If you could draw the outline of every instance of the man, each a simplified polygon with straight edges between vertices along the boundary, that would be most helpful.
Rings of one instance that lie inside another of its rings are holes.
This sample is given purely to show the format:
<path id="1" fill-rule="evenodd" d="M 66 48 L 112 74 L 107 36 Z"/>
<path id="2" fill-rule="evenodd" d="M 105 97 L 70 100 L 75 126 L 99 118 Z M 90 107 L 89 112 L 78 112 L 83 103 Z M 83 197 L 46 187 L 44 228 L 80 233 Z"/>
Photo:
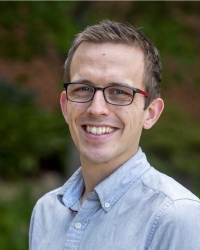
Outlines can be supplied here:
<path id="1" fill-rule="evenodd" d="M 164 107 L 163 101 L 160 97 L 161 65 L 158 51 L 140 29 L 136 29 L 131 26 L 109 21 L 103 21 L 99 24 L 89 27 L 77 36 L 69 52 L 65 65 L 65 74 L 66 82 L 60 100 L 63 115 L 69 127 L 72 138 L 80 154 L 81 166 L 63 186 L 43 196 L 37 203 L 33 212 L 30 229 L 30 250 L 36 250 L 161 250 L 200 250 L 200 200 L 194 195 L 175 181 L 151 167 L 139 145 L 142 129 L 149 129 L 156 123 Z"/>

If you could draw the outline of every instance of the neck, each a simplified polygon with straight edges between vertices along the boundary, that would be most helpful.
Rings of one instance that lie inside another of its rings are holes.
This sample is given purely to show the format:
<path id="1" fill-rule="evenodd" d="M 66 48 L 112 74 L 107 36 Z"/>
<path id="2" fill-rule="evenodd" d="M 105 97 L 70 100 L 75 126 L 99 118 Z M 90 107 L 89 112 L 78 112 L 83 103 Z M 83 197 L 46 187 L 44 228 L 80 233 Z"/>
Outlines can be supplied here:
<path id="1" fill-rule="evenodd" d="M 138 149 L 134 151 L 136 152 L 132 152 L 132 154 L 120 155 L 110 161 L 104 162 L 92 162 L 87 159 L 83 157 L 79 157 L 81 158 L 82 172 L 85 184 L 85 189 L 82 196 L 82 202 L 85 200 L 88 194 L 89 193 L 93 191 L 95 187 L 109 176 L 125 162 L 136 153 Z"/>
<path id="2" fill-rule="evenodd" d="M 87 197 L 88 193 L 92 192 L 96 186 L 104 180 L 109 176 L 124 163 L 127 159 L 121 159 L 121 161 L 118 159 L 117 161 L 104 163 L 93 163 L 86 161 L 83 159 L 81 159 L 82 171 L 83 176 L 85 184 L 85 189 L 82 196 L 82 203 Z"/>

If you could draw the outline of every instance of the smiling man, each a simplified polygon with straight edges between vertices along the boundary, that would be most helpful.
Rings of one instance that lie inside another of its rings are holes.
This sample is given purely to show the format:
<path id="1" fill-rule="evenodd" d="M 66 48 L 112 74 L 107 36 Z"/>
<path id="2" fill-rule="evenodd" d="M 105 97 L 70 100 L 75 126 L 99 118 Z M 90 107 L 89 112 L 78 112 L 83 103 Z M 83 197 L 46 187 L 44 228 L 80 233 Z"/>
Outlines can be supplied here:
<path id="1" fill-rule="evenodd" d="M 69 127 L 72 138 L 80 154 L 81 166 L 63 186 L 43 196 L 37 203 L 33 211 L 30 229 L 30 250 L 156 250 L 195 250 L 200 249 L 200 200 L 193 194 L 171 178 L 155 170 L 148 162 L 145 155 L 139 145 L 142 129 L 150 129 L 156 122 L 160 116 L 164 107 L 163 101 L 160 97 L 161 67 L 159 53 L 152 43 L 140 30 L 129 25 L 108 21 L 103 21 L 99 24 L 88 27 L 77 36 L 69 52 L 65 65 L 65 90 L 61 94 L 60 102 L 63 115 Z"/>

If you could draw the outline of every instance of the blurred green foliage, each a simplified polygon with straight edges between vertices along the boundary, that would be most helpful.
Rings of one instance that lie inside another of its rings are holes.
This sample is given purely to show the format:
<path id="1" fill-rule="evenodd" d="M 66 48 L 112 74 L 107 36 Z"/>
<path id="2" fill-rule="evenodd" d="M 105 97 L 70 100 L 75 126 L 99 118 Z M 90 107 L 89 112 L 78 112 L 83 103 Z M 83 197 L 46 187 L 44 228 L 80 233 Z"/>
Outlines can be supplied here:
<path id="1" fill-rule="evenodd" d="M 188 115 L 184 113 L 180 107 L 176 107 L 168 102 L 168 106 L 162 115 L 162 117 L 157 123 L 151 130 L 144 131 L 141 139 L 141 145 L 143 149 L 147 155 L 150 162 L 152 166 L 164 173 L 169 175 L 173 177 L 181 183 L 200 196 L 200 185 L 199 181 L 200 177 L 200 133 L 199 124 L 192 121 Z"/>
<path id="2" fill-rule="evenodd" d="M 34 98 L 33 94 L 26 90 L 21 89 L 15 85 L 6 83 L 1 81 L 0 84 L 0 111 L 2 119 L 1 118 L 0 129 L 1 144 L 0 151 L 0 177 L 9 180 L 18 179 L 39 174 L 41 165 L 40 162 L 45 159 L 53 159 L 53 163 L 49 160 L 48 164 L 54 164 L 57 169 L 62 172 L 62 165 L 63 167 L 66 156 L 66 144 L 68 133 L 67 126 L 64 122 L 61 113 L 56 111 L 47 113 L 37 108 L 34 103 Z"/>
<path id="3" fill-rule="evenodd" d="M 28 60 L 37 55 L 45 55 L 51 46 L 55 47 L 62 57 L 65 58 L 74 36 L 86 26 L 107 18 L 118 21 L 127 22 L 142 28 L 145 33 L 149 36 L 159 49 L 162 55 L 163 67 L 163 73 L 165 80 L 165 86 L 171 86 L 175 84 L 181 84 L 188 79 L 188 71 L 195 77 L 194 84 L 199 85 L 199 82 L 194 75 L 194 71 L 198 68 L 199 58 L 195 55 L 200 54 L 199 39 L 199 18 L 200 4 L 197 2 L 169 2 L 165 1 L 161 2 L 147 1 L 108 2 L 102 1 L 97 2 L 89 1 L 54 1 L 28 2 L 20 1 L 16 2 L 5 1 L 0 3 L 0 53 L 1 57 L 13 59 L 20 58 L 24 60 Z"/>
<path id="4" fill-rule="evenodd" d="M 0 212 L 1 216 L 0 225 L 0 243 L 1 249 L 6 250 L 28 250 L 28 233 L 30 217 L 34 202 L 33 198 L 30 195 L 30 186 L 26 184 L 27 185 L 18 184 L 19 190 L 18 194 L 10 200 L 6 201 L 0 201 Z M 1 192 L 3 191 L 5 190 L 1 190 Z"/>
<path id="5" fill-rule="evenodd" d="M 69 14 L 74 6 L 73 2 L 68 2 L 67 4 L 61 1 L 51 2 L 44 2 L 46 1 L 36 2 L 33 1 L 29 2 L 19 1 L 15 2 L 6 1 L 0 4 L 0 25 L 1 29 L 0 44 L 0 55 L 5 58 L 16 59 L 20 58 L 24 60 L 28 60 L 35 56 L 45 54 L 50 46 L 56 46 L 61 51 L 66 51 L 71 42 L 67 37 L 74 32 L 75 24 L 72 25 L 73 21 L 73 16 Z"/>

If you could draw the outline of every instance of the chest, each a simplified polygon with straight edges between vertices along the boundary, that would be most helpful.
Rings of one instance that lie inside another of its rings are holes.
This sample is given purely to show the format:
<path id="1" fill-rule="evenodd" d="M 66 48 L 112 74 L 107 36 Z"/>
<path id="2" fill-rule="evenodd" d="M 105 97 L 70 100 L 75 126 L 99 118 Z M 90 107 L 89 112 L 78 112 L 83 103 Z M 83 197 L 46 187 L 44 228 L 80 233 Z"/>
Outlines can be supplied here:
<path id="1" fill-rule="evenodd" d="M 64 246 L 62 250 L 103 250 L 130 250 L 141 250 L 145 249 L 147 235 L 150 228 L 150 214 L 146 213 L 146 211 L 137 209 L 134 205 L 128 207 L 122 206 L 116 206 L 112 208 L 107 212 L 100 207 L 91 211 L 82 208 L 71 220 L 68 228 L 65 235 L 63 235 L 65 239 L 63 241 L 65 242 Z"/>

